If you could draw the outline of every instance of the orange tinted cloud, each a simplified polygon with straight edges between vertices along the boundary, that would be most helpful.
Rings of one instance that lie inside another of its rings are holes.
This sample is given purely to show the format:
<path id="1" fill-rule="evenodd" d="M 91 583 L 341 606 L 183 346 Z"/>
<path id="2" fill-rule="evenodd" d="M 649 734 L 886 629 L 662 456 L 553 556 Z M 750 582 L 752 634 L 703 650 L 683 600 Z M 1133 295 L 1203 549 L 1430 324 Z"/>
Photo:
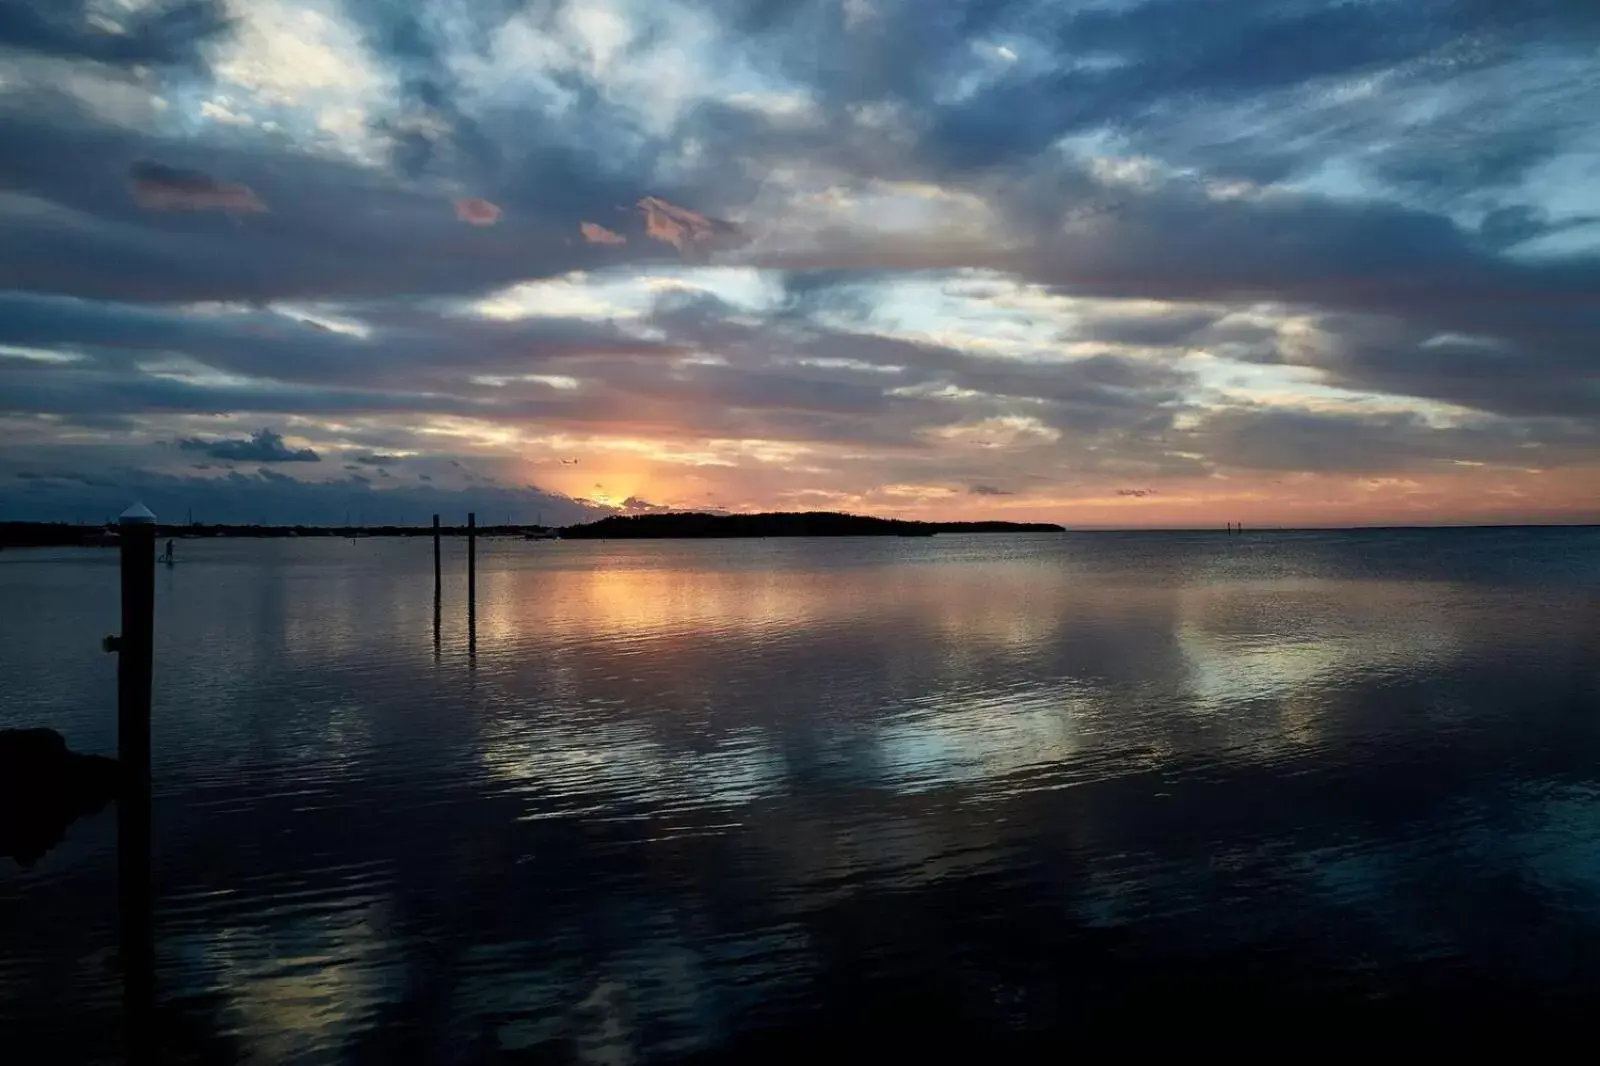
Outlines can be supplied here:
<path id="1" fill-rule="evenodd" d="M 217 211 L 236 214 L 265 212 L 269 209 L 250 188 L 242 184 L 223 181 L 199 171 L 186 170 L 148 162 L 134 164 L 130 171 L 130 190 L 138 205 L 151 211 Z"/>
<path id="2" fill-rule="evenodd" d="M 591 244 L 614 245 L 627 244 L 627 238 L 593 222 L 583 221 L 580 225 L 580 230 L 585 240 Z"/>
<path id="3" fill-rule="evenodd" d="M 638 206 L 644 216 L 647 236 L 675 246 L 681 251 L 707 250 L 712 247 L 736 242 L 740 232 L 738 227 L 732 223 L 710 218 L 657 197 L 647 197 L 639 201 Z"/>
<path id="4" fill-rule="evenodd" d="M 504 212 L 499 206 L 485 199 L 474 197 L 457 198 L 454 202 L 456 218 L 473 226 L 492 226 L 498 222 Z"/>

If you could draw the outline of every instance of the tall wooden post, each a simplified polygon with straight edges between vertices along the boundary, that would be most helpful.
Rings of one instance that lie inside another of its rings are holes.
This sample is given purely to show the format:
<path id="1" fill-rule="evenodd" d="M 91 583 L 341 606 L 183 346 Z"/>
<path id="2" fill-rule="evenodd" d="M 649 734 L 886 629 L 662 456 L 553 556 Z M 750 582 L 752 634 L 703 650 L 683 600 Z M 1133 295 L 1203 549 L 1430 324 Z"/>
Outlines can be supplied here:
<path id="1" fill-rule="evenodd" d="M 441 540 L 440 517 L 436 512 L 432 517 L 434 589 L 433 612 L 433 634 L 436 654 L 439 648 L 441 633 L 441 612 L 442 590 L 441 567 Z"/>
<path id="2" fill-rule="evenodd" d="M 475 652 L 476 570 L 476 513 L 468 513 L 468 597 L 469 653 Z"/>
<path id="3" fill-rule="evenodd" d="M 120 956 L 122 967 L 126 1058 L 129 1063 L 153 1063 L 154 966 L 151 885 L 151 718 L 155 568 L 155 515 L 137 503 L 120 516 L 121 632 L 112 645 L 118 653 L 118 895 Z"/>

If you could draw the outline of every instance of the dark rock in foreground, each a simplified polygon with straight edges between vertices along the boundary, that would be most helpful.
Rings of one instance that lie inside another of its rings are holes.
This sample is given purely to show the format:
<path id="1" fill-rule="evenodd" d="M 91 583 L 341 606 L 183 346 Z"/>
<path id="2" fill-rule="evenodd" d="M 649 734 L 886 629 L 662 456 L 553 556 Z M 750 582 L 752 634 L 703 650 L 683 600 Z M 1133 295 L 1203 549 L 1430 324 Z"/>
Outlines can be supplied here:
<path id="1" fill-rule="evenodd" d="M 114 759 L 72 753 L 61 734 L 47 728 L 0 731 L 0 857 L 9 857 L 26 866 L 34 862 L 62 840 L 69 825 L 79 817 L 99 811 L 115 796 L 118 766 Z"/>
<path id="2" fill-rule="evenodd" d="M 688 512 L 629 516 L 611 516 L 589 524 L 565 527 L 562 531 L 562 539 L 691 538 L 875 536 L 928 536 L 939 533 L 1064 532 L 1063 527 L 1052 523 L 974 522 L 920 522 L 825 512 L 740 514 L 714 514 Z"/>

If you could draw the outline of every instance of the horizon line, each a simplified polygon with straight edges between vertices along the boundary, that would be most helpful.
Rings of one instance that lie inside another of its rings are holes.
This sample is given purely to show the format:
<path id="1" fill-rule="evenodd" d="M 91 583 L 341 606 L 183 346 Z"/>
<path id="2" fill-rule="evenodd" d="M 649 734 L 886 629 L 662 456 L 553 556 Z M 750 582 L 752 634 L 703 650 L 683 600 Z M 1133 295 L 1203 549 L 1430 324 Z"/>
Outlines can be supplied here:
<path id="1" fill-rule="evenodd" d="M 716 511 L 674 510 L 640 514 L 614 513 L 583 522 L 549 525 L 529 521 L 482 523 L 476 529 L 521 528 L 562 529 L 590 525 L 611 519 L 641 519 L 688 515 L 712 517 L 754 517 L 780 515 L 825 514 L 878 521 L 928 525 L 995 523 L 1009 525 L 1053 525 L 1068 533 L 1153 533 L 1244 532 L 1346 532 L 1403 530 L 1478 529 L 1571 529 L 1600 528 L 1600 520 L 1552 521 L 1445 521 L 1421 523 L 1393 523 L 1294 525 L 1267 523 L 1246 526 L 1240 523 L 1226 523 L 1221 531 L 1212 525 L 1150 525 L 1146 526 L 1076 525 L 1056 520 L 1008 518 L 964 518 L 936 519 L 893 517 L 838 511 Z M 204 528 L 373 530 L 378 528 L 432 530 L 431 523 L 392 522 L 351 524 L 312 522 L 247 522 L 235 521 L 166 523 L 157 518 L 157 525 L 165 529 Z M 0 526 L 62 526 L 96 529 L 117 525 L 115 518 L 101 522 L 8 518 L 0 520 Z M 465 522 L 441 523 L 440 529 L 467 529 Z"/>

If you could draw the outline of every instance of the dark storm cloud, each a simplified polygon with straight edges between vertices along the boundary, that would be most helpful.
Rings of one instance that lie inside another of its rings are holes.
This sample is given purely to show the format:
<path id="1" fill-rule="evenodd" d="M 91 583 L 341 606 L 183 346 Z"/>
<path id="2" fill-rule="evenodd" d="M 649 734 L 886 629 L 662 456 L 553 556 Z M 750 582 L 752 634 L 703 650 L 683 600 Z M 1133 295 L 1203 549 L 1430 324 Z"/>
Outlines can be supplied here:
<path id="1" fill-rule="evenodd" d="M 136 202 L 145 209 L 155 211 L 187 210 L 196 211 L 214 210 L 226 213 L 243 214 L 266 212 L 268 208 L 248 187 L 221 180 L 199 171 L 184 170 L 146 161 L 135 163 L 129 174 L 130 189 Z"/>
<path id="2" fill-rule="evenodd" d="M 402 462 L 404 458 L 396 455 L 374 454 L 367 454 L 354 457 L 354 462 L 368 466 L 379 466 L 390 465 Z"/>
<path id="3" fill-rule="evenodd" d="M 132 498 L 142 501 L 161 518 L 176 519 L 192 510 L 195 520 L 210 523 L 343 524 L 347 513 L 359 514 L 365 523 L 426 525 L 431 514 L 461 515 L 471 511 L 495 515 L 511 515 L 516 522 L 532 522 L 541 514 L 551 523 L 562 524 L 592 520 L 613 510 L 529 487 L 476 486 L 457 491 L 421 484 L 379 488 L 369 480 L 349 477 L 329 482 L 305 482 L 264 467 L 250 472 L 235 471 L 223 477 L 175 476 L 121 468 L 87 482 L 58 478 L 47 483 L 48 492 L 33 487 L 45 482 L 0 481 L 0 512 L 25 514 L 40 520 L 75 520 L 120 512 Z"/>
<path id="4" fill-rule="evenodd" d="M 94 352 L 104 360 L 115 360 L 119 353 L 176 353 L 228 373 L 285 383 L 361 386 L 383 382 L 392 388 L 499 371 L 528 371 L 538 362 L 573 356 L 677 354 L 675 347 L 626 335 L 612 324 L 557 318 L 500 321 L 442 315 L 392 306 L 369 310 L 372 335 L 365 338 L 266 310 L 199 311 L 0 293 L 0 343 Z"/>
<path id="5" fill-rule="evenodd" d="M 321 457 L 311 448 L 294 449 L 287 446 L 282 436 L 267 427 L 255 432 L 247 439 L 216 439 L 184 438 L 173 442 L 179 450 L 199 452 L 215 459 L 229 461 L 274 463 L 297 462 L 319 462 Z"/>
<path id="6" fill-rule="evenodd" d="M 1537 336 L 1519 343 L 1466 336 L 1427 337 L 1398 323 L 1353 324 L 1334 319 L 1329 343 L 1305 360 L 1327 373 L 1333 383 L 1385 393 L 1432 399 L 1513 417 L 1548 416 L 1588 419 L 1600 427 L 1600 361 L 1580 336 L 1560 336 L 1540 345 Z M 1593 321 L 1592 314 L 1572 322 Z"/>
<path id="7" fill-rule="evenodd" d="M 21 107 L 0 111 L 0 187 L 34 200 L 0 203 L 0 287 L 129 301 L 261 301 L 277 299 L 385 296 L 406 293 L 469 293 L 509 282 L 617 261 L 619 249 L 569 241 L 580 216 L 610 215 L 618 197 L 637 199 L 651 191 L 642 183 L 609 183 L 582 164 L 552 166 L 569 177 L 553 184 L 550 171 L 515 195 L 479 189 L 508 212 L 497 227 L 464 227 L 455 219 L 451 200 L 356 164 L 225 142 L 163 141 L 77 115 Z M 227 175 L 228 183 L 250 190 L 272 212 L 236 220 L 148 215 L 128 195 L 123 178 L 135 164 L 152 161 L 171 170 Z M 664 259 L 672 254 L 628 247 L 632 258 Z"/>
<path id="8" fill-rule="evenodd" d="M 1152 187 L 1103 225 L 1024 253 L 1016 264 L 1030 276 L 1081 292 L 1174 299 L 1278 299 L 1327 304 L 1374 312 L 1390 310 L 1439 315 L 1461 300 L 1535 300 L 1574 308 L 1588 302 L 1600 277 L 1600 262 L 1527 264 L 1497 259 L 1446 216 L 1394 204 L 1340 202 L 1306 194 L 1215 200 L 1187 185 Z"/>
<path id="9" fill-rule="evenodd" d="M 230 21 L 221 0 L 176 0 L 151 4 L 146 10 L 124 15 L 115 28 L 90 20 L 91 4 L 86 0 L 8 0 L 0 6 L 0 48 L 9 48 L 58 58 L 79 59 L 123 66 L 198 62 L 203 46 L 229 28 Z"/>
<path id="10" fill-rule="evenodd" d="M 1220 317 L 1220 312 L 1203 310 L 1188 310 L 1156 315 L 1125 315 L 1109 314 L 1088 316 L 1066 337 L 1075 340 L 1086 340 L 1134 346 L 1168 347 L 1185 343 Z"/>
<path id="11" fill-rule="evenodd" d="M 61 365 L 22 362 L 0 365 L 0 412 L 47 415 L 77 418 L 86 413 L 97 417 L 168 413 L 219 414 L 242 413 L 326 415 L 337 414 L 430 413 L 463 415 L 491 413 L 493 409 L 484 402 L 443 395 L 419 396 L 368 389 L 293 386 L 270 382 L 206 384 L 147 374 L 134 368 L 92 362 Z"/>
<path id="12" fill-rule="evenodd" d="M 1221 465 L 1257 470 L 1375 473 L 1462 462 L 1548 467 L 1588 459 L 1599 440 L 1594 430 L 1573 424 L 1536 420 L 1524 422 L 1484 421 L 1437 425 L 1414 413 L 1342 413 L 1289 408 L 1244 408 L 1221 411 L 1205 420 L 1194 432 L 1193 447 L 1202 448 Z"/>
<path id="13" fill-rule="evenodd" d="M 1282 3 L 1277 0 L 1235 0 L 1199 5 L 1184 0 L 1156 0 L 1152 2 L 1057 11 L 1047 37 L 1059 62 L 1033 77 L 1006 78 L 962 104 L 940 113 L 930 138 L 953 162 L 986 165 L 1015 154 L 1031 155 L 1062 134 L 1109 124 L 1124 128 L 1160 121 L 1161 111 L 1262 99 L 1310 85 L 1398 70 L 1411 79 L 1454 76 L 1503 61 L 1513 48 L 1559 33 L 1564 45 L 1592 39 L 1600 26 L 1591 6 L 1567 0 L 1529 5 L 1459 2 Z"/>
<path id="14" fill-rule="evenodd" d="M 1005 165 L 1034 156 L 1064 134 L 1109 127 L 1125 133 L 1161 123 L 1168 113 L 1289 94 L 1301 87 L 1399 69 L 1413 80 L 1447 77 L 1494 64 L 1518 47 L 1549 41 L 1576 48 L 1600 32 L 1600 20 L 1586 0 L 1501 4 L 1486 0 L 1378 0 L 1368 3 L 1283 3 L 1279 0 L 1160 1 L 1071 6 L 1039 0 L 974 3 L 880 0 L 853 26 L 839 3 L 744 3 L 732 0 L 711 5 L 729 24 L 743 31 L 762 62 L 813 88 L 824 109 L 826 136 L 817 137 L 826 160 L 851 126 L 843 117 L 854 105 L 893 103 L 918 140 L 908 171 L 952 174 Z M 982 71 L 974 46 L 1004 42 L 1019 46 L 1019 60 L 991 63 L 979 87 L 951 99 L 955 79 Z M 742 121 L 724 114 L 722 124 Z"/>

